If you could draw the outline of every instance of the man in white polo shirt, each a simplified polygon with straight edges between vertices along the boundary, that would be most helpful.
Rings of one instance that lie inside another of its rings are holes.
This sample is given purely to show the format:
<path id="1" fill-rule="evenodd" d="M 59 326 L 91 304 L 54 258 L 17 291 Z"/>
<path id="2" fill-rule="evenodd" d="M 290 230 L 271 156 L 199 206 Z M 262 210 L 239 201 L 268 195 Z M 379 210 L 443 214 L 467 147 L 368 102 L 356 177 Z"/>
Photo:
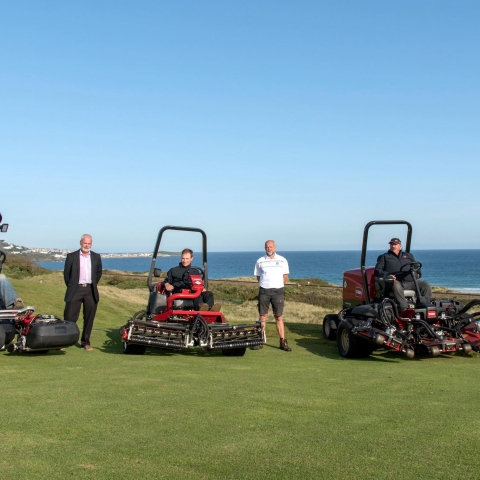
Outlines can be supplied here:
<path id="1" fill-rule="evenodd" d="M 265 324 L 270 304 L 272 305 L 273 312 L 276 323 L 276 328 L 280 338 L 280 349 L 287 351 L 291 351 L 284 333 L 283 313 L 284 303 L 284 285 L 288 279 L 289 271 L 288 263 L 286 259 L 276 253 L 276 246 L 274 240 L 269 240 L 265 242 L 265 249 L 266 255 L 258 259 L 255 266 L 254 274 L 259 282 L 258 309 L 262 328 L 265 329 Z M 255 349 L 262 348 L 262 345 L 251 348 Z"/>

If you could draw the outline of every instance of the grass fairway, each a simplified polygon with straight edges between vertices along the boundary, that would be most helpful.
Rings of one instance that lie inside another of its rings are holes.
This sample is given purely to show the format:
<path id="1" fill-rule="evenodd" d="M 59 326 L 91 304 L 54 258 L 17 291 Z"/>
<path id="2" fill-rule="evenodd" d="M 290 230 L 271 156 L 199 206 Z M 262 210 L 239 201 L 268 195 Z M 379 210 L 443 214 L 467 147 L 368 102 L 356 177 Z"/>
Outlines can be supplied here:
<path id="1" fill-rule="evenodd" d="M 284 479 L 300 478 L 347 479 L 478 478 L 480 434 L 478 378 L 480 355 L 406 359 L 399 355 L 382 351 L 365 360 L 345 360 L 338 356 L 335 344 L 322 340 L 320 324 L 286 322 L 292 353 L 280 352 L 273 323 L 268 325 L 268 346 L 259 351 L 248 351 L 244 357 L 228 357 L 199 350 L 181 353 L 149 349 L 144 356 L 123 356 L 118 331 L 128 315 L 145 306 L 146 290 L 120 290 L 114 287 L 101 287 L 101 299 L 92 337 L 94 352 L 85 352 L 76 346 L 42 355 L 0 353 L 1 366 L 3 426 L 0 433 L 2 478 L 15 479 L 62 479 L 67 478 L 124 479 Z M 64 288 L 59 273 L 13 281 L 18 293 L 40 313 L 62 314 Z M 289 314 L 292 318 L 295 305 L 289 304 Z M 243 306 L 227 305 L 232 311 Z"/>

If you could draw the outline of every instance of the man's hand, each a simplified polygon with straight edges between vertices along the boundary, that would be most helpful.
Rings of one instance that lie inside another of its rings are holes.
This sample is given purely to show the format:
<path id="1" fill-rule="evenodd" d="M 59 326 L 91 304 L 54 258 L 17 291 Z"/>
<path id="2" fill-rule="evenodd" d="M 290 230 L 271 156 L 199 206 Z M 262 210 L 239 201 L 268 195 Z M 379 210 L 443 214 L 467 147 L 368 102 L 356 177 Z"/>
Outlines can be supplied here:
<path id="1" fill-rule="evenodd" d="M 174 288 L 175 287 L 167 282 L 163 285 L 165 286 L 165 290 L 170 291 L 172 291 Z"/>

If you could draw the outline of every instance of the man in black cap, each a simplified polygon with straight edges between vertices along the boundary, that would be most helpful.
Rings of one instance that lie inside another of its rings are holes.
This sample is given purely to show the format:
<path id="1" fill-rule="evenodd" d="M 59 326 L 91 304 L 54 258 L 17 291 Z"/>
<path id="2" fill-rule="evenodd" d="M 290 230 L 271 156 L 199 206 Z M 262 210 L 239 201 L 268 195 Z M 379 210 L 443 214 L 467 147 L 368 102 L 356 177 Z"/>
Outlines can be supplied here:
<path id="1" fill-rule="evenodd" d="M 404 290 L 414 290 L 415 286 L 410 268 L 410 264 L 415 261 L 414 256 L 408 252 L 402 252 L 402 246 L 399 238 L 392 238 L 389 243 L 390 249 L 384 254 L 378 257 L 374 272 L 376 277 L 388 277 L 393 280 L 393 290 L 395 299 L 400 307 L 400 311 L 407 309 L 409 305 L 404 295 Z M 426 301 L 431 301 L 432 295 L 431 287 L 429 283 L 421 280 L 417 280 L 421 295 Z M 422 276 L 420 270 L 415 273 L 418 279 Z"/>

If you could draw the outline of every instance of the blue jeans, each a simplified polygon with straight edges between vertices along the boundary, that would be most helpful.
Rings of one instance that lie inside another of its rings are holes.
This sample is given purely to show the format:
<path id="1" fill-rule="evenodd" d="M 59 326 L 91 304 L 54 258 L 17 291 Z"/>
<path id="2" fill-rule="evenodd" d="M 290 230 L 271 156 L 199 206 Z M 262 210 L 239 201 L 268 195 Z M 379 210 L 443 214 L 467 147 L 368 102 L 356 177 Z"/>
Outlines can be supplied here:
<path id="1" fill-rule="evenodd" d="M 14 301 L 18 296 L 12 285 L 4 274 L 0 274 L 0 308 L 5 309 L 9 307 L 13 307 Z"/>

